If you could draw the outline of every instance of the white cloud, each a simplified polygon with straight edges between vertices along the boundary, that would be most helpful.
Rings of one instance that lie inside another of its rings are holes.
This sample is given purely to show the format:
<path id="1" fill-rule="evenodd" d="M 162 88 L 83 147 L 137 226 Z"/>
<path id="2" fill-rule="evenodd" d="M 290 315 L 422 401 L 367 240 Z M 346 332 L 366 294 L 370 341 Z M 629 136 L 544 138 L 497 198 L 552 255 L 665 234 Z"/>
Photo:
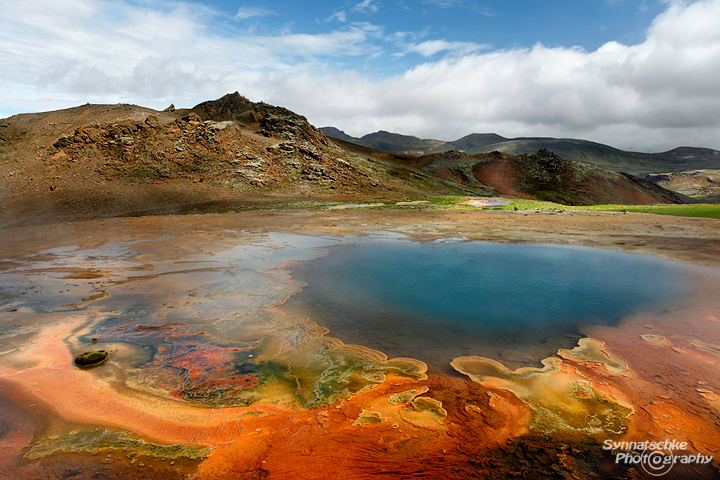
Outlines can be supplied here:
<path id="1" fill-rule="evenodd" d="M 489 48 L 485 45 L 482 45 L 469 42 L 449 42 L 445 40 L 430 40 L 421 43 L 408 45 L 405 49 L 405 53 L 417 53 L 423 56 L 427 57 L 435 55 L 441 52 L 448 52 L 457 55 L 464 55 Z"/>
<path id="2" fill-rule="evenodd" d="M 346 22 L 347 20 L 347 15 L 345 11 L 340 11 L 334 13 L 324 20 L 327 22 L 336 21 L 334 20 L 341 22 Z"/>
<path id="3" fill-rule="evenodd" d="M 213 36 L 206 25 L 211 24 L 217 14 L 203 9 L 195 9 L 189 4 L 172 4 L 165 12 L 109 0 L 78 0 L 70 6 L 61 0 L 28 0 L 24 2 L 0 0 L 0 10 L 7 14 L 0 17 L 0 60 L 6 73 L 0 81 L 0 104 L 4 113 L 16 105 L 33 105 L 38 97 L 70 98 L 72 103 L 123 101 L 154 106 L 190 99 L 197 102 L 231 91 L 249 89 L 254 82 L 261 84 L 258 75 L 307 63 L 323 65 L 317 57 L 368 56 L 380 51 L 380 47 L 369 42 L 382 35 L 382 28 L 366 23 L 352 24 L 342 29 L 315 35 L 298 33 L 274 36 L 243 35 L 232 38 Z M 20 98 L 12 92 L 22 92 Z"/>
<path id="4" fill-rule="evenodd" d="M 294 56 L 303 57 L 348 55 L 355 56 L 368 55 L 380 48 L 366 42 L 370 39 L 382 35 L 382 30 L 373 25 L 361 23 L 352 25 L 345 29 L 322 34 L 290 34 L 273 37 L 263 37 L 259 36 L 245 39 L 243 41 L 254 44 L 259 48 L 266 48 L 268 55 L 281 56 Z"/>
<path id="5" fill-rule="evenodd" d="M 342 103 L 340 91 L 327 83 L 318 88 L 325 100 L 305 105 L 303 101 L 295 103 L 319 123 L 328 123 L 334 118 L 335 125 L 353 135 L 383 129 L 432 138 L 455 139 L 470 132 L 496 132 L 506 136 L 547 135 L 587 138 L 623 148 L 662 150 L 681 145 L 705 146 L 720 149 L 720 28 L 720 1 L 709 0 L 686 5 L 674 4 L 654 21 L 644 42 L 633 47 L 611 42 L 592 52 L 574 48 L 551 48 L 540 45 L 527 49 L 478 53 L 421 64 L 401 75 L 378 83 L 369 82 L 361 77 L 345 78 L 342 88 L 354 94 Z M 347 114 L 322 110 L 319 105 L 344 104 Z M 425 42 L 429 54 L 443 45 L 439 43 Z"/>
<path id="6" fill-rule="evenodd" d="M 262 17 L 274 14 L 275 12 L 266 8 L 262 7 L 255 6 L 253 7 L 240 7 L 235 17 L 239 19 L 246 19 L 254 17 Z"/>
<path id="7" fill-rule="evenodd" d="M 624 148 L 662 150 L 681 145 L 703 146 L 720 149 L 720 6 L 720 0 L 707 0 L 670 4 L 648 29 L 646 41 L 634 46 L 611 41 L 595 51 L 539 45 L 525 49 L 490 51 L 478 44 L 429 38 L 429 33 L 386 32 L 382 27 L 367 23 L 351 24 L 319 34 L 250 35 L 220 36 L 211 30 L 217 14 L 189 3 L 164 3 L 163 9 L 126 3 L 121 0 L 0 0 L 0 60 L 4 74 L 0 80 L 0 115 L 73 106 L 88 102 L 129 102 L 162 109 L 171 103 L 187 107 L 237 90 L 251 99 L 289 107 L 319 126 L 333 125 L 357 136 L 380 129 L 451 141 L 472 132 L 494 132 L 506 136 L 550 136 L 585 138 Z M 414 51 L 426 60 L 398 75 L 377 78 L 350 66 L 352 61 L 387 54 L 405 55 Z"/>
<path id="8" fill-rule="evenodd" d="M 378 12 L 379 8 L 379 4 L 373 3 L 373 0 L 364 0 L 353 7 L 353 11 L 366 14 Z"/>

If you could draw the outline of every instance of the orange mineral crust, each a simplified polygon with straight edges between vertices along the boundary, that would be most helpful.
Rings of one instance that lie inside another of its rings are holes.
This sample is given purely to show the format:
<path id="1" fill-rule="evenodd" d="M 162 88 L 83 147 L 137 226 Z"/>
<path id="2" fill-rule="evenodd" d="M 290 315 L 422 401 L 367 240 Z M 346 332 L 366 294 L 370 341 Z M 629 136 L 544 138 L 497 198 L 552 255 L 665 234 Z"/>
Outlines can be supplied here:
<path id="1" fill-rule="evenodd" d="M 595 328 L 593 334 L 602 337 L 615 355 L 624 359 L 628 362 L 633 375 L 624 382 L 615 382 L 626 391 L 632 393 L 636 406 L 634 420 L 634 436 L 661 440 L 668 438 L 689 442 L 695 452 L 717 456 L 720 451 L 720 432 L 717 427 L 720 417 L 720 403 L 717 398 L 720 391 L 720 354 L 715 346 L 720 344 L 717 315 L 720 310 L 716 299 L 699 299 L 703 302 L 660 315 L 636 315 L 616 328 Z"/>
<path id="2" fill-rule="evenodd" d="M 179 444 L 212 448 L 197 467 L 197 479 L 243 478 L 260 475 L 270 478 L 405 478 L 417 474 L 459 478 L 483 474 L 501 449 L 535 449 L 549 441 L 562 450 L 563 446 L 590 454 L 596 443 L 605 438 L 633 438 L 648 433 L 661 439 L 664 433 L 690 442 L 704 453 L 712 452 L 720 443 L 716 435 L 691 410 L 681 409 L 664 400 L 640 404 L 632 386 L 639 380 L 634 372 L 605 351 L 603 343 L 590 338 L 574 349 L 546 359 L 544 368 L 526 368 L 510 371 L 495 361 L 473 357 L 457 359 L 453 365 L 471 378 L 430 374 L 425 380 L 390 374 L 378 385 L 322 408 L 291 408 L 261 403 L 248 407 L 210 408 L 123 388 L 108 378 L 75 368 L 65 360 L 72 356 L 67 345 L 80 320 L 47 329 L 42 341 L 14 356 L 14 362 L 27 366 L 22 371 L 4 367 L 2 381 L 28 390 L 45 409 L 74 424 L 99 425 L 131 432 L 156 445 Z M 568 465 L 575 472 L 589 467 L 586 463 Z"/>
<path id="3" fill-rule="evenodd" d="M 243 478 L 250 472 L 267 472 L 272 478 L 285 478 L 290 475 L 300 478 L 318 478 L 317 471 L 355 477 L 391 471 L 399 479 L 417 470 L 416 459 L 428 457 L 438 470 L 446 469 L 487 447 L 494 446 L 525 430 L 528 417 L 526 408 L 510 395 L 492 395 L 464 380 L 439 376 L 421 380 L 390 375 L 381 384 L 324 408 L 294 409 L 262 404 L 232 408 L 208 408 L 116 387 L 114 382 L 77 368 L 67 361 L 71 356 L 67 343 L 78 323 L 71 322 L 46 330 L 43 341 L 15 356 L 15 363 L 31 362 L 35 364 L 22 370 L 3 368 L 2 381 L 27 389 L 46 410 L 73 424 L 100 425 L 134 433 L 153 443 L 210 446 L 212 451 L 199 466 L 197 478 Z M 468 412 L 467 405 L 474 405 L 478 410 Z"/>

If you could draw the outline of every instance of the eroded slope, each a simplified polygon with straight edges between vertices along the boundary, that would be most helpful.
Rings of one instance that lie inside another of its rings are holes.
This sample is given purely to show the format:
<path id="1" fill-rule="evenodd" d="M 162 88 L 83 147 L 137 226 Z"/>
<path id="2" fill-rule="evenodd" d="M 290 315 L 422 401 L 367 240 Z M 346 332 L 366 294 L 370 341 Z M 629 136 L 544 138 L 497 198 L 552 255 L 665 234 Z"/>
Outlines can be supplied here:
<path id="1" fill-rule="evenodd" d="M 495 194 L 519 198 L 532 198 L 570 205 L 623 204 L 685 203 L 688 198 L 631 175 L 612 172 L 590 165 L 564 159 L 546 149 L 534 153 L 514 156 L 499 152 L 471 155 L 453 151 L 426 157 L 423 168 L 428 172 L 463 185 L 483 185 Z"/>

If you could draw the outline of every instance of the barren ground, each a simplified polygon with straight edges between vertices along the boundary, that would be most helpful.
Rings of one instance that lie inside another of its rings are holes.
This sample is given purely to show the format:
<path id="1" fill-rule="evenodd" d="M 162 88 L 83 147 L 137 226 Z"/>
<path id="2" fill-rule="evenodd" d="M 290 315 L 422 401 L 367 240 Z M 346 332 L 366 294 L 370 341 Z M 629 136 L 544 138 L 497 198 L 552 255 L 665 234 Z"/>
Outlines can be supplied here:
<path id="1" fill-rule="evenodd" d="M 714 219 L 675 217 L 658 215 L 606 212 L 574 212 L 554 213 L 546 211 L 446 210 L 418 209 L 375 210 L 371 209 L 313 210 L 267 210 L 232 213 L 109 219 L 30 226 L 4 229 L 0 255 L 23 252 L 32 253 L 44 248 L 62 245 L 84 232 L 90 246 L 123 239 L 125 224 L 140 222 L 160 234 L 203 228 L 235 228 L 253 231 L 279 231 L 312 235 L 345 235 L 371 231 L 392 231 L 406 234 L 419 239 L 463 236 L 471 239 L 506 242 L 529 242 L 584 245 L 617 249 L 632 252 L 657 254 L 670 258 L 716 266 L 720 266 L 720 221 Z M 92 235 L 101 230 L 104 235 Z"/>

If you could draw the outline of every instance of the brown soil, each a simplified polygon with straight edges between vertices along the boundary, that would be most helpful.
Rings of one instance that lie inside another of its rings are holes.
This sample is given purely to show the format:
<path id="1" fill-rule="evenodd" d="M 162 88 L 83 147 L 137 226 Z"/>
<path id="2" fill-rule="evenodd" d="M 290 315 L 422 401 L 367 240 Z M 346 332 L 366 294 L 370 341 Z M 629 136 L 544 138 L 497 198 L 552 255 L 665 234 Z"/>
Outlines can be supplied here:
<path id="1" fill-rule="evenodd" d="M 511 162 L 507 156 L 500 156 L 496 161 L 489 163 L 484 163 L 476 164 L 473 168 L 473 172 L 478 180 L 483 184 L 491 186 L 497 190 L 499 194 L 512 198 L 523 198 L 530 199 L 532 197 L 517 190 L 517 184 L 521 174 L 520 170 Z"/>

